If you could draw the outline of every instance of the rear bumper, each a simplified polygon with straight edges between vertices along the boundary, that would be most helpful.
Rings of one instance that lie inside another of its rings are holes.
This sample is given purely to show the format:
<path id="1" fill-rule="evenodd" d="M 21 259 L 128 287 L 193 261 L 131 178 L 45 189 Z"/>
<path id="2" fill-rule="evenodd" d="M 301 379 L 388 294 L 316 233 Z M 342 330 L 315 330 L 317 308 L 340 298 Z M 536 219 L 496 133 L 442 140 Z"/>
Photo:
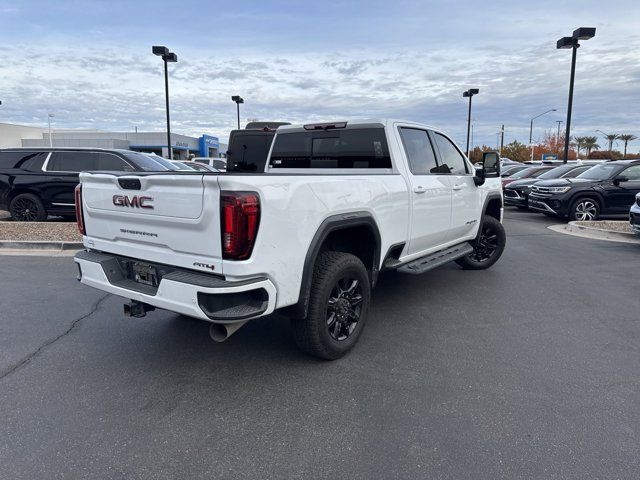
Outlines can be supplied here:
<path id="1" fill-rule="evenodd" d="M 276 302 L 276 288 L 270 280 L 263 277 L 234 282 L 215 276 L 175 268 L 161 277 L 157 288 L 138 283 L 127 277 L 122 268 L 122 257 L 86 250 L 77 253 L 74 259 L 79 267 L 79 280 L 84 284 L 115 295 L 145 303 L 153 306 L 215 323 L 234 323 L 270 314 L 274 311 Z"/>

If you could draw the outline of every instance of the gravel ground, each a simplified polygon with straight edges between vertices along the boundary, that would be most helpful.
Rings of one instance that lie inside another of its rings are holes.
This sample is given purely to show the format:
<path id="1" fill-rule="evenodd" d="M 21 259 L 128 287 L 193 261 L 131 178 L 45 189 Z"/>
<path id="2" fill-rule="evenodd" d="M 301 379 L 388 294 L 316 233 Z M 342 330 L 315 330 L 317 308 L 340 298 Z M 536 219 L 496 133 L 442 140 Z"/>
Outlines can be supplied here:
<path id="1" fill-rule="evenodd" d="M 600 230 L 617 232 L 626 233 L 633 233 L 629 225 L 629 221 L 576 221 L 575 224 L 583 227 L 592 228 Z"/>
<path id="2" fill-rule="evenodd" d="M 0 240 L 7 241 L 51 241 L 82 242 L 82 237 L 79 233 L 75 222 L 18 222 L 8 221 L 0 223 Z"/>

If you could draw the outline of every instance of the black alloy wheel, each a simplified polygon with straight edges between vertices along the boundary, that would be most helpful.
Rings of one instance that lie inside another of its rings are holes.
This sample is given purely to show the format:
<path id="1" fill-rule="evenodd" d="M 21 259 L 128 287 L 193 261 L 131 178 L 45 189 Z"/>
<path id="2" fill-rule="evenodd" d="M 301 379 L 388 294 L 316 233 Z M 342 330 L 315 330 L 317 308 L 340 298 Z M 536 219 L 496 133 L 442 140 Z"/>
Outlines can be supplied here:
<path id="1" fill-rule="evenodd" d="M 327 328 L 332 338 L 337 341 L 344 341 L 352 334 L 356 327 L 361 315 L 363 298 L 362 291 L 359 280 L 348 276 L 338 280 L 332 291 L 327 303 L 327 309 L 326 318 Z"/>
<path id="2" fill-rule="evenodd" d="M 488 268 L 496 262 L 502 254 L 506 245 L 506 234 L 503 226 L 500 221 L 493 217 L 485 215 L 483 219 L 481 229 L 476 239 L 472 242 L 473 250 L 472 252 L 456 260 L 456 262 L 465 269 L 474 270 L 479 270 Z"/>
<path id="3" fill-rule="evenodd" d="M 40 221 L 44 221 L 47 215 L 41 200 L 36 196 L 32 194 L 20 194 L 11 201 L 9 208 L 11 216 L 14 221 L 31 222 Z"/>

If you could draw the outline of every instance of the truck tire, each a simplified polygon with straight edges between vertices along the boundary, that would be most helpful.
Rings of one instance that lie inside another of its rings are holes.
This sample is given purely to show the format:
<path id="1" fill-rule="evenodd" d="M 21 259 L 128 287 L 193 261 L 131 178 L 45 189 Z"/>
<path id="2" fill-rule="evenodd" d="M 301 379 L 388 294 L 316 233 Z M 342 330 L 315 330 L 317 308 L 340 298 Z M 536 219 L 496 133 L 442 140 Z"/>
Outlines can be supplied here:
<path id="1" fill-rule="evenodd" d="M 47 214 L 43 203 L 39 197 L 30 193 L 24 193 L 18 195 L 10 201 L 9 211 L 13 220 L 15 221 L 32 222 L 41 222 L 46 220 Z"/>
<path id="2" fill-rule="evenodd" d="M 308 312 L 306 318 L 292 320 L 292 328 L 295 340 L 300 349 L 311 355 L 328 360 L 338 359 L 346 354 L 356 343 L 364 327 L 369 308 L 371 290 L 367 270 L 359 258 L 351 254 L 340 252 L 326 251 L 320 253 L 315 263 L 310 292 Z"/>
<path id="3" fill-rule="evenodd" d="M 503 252 L 506 244 L 506 234 L 503 226 L 496 218 L 485 215 L 482 222 L 481 231 L 476 239 L 472 243 L 474 251 L 465 256 L 454 261 L 463 268 L 469 270 L 482 270 L 490 267 L 499 259 Z"/>
<path id="4" fill-rule="evenodd" d="M 590 197 L 582 197 L 574 201 L 569 212 L 569 219 L 572 221 L 592 221 L 598 219 L 600 212 L 600 206 L 598 201 Z"/>

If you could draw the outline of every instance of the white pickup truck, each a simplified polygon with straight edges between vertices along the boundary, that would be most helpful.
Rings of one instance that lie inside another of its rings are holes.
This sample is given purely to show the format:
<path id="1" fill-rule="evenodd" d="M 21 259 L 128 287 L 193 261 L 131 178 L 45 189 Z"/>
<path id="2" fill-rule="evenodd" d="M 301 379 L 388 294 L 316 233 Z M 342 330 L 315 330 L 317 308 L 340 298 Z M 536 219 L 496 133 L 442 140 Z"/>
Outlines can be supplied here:
<path id="1" fill-rule="evenodd" d="M 503 207 L 498 154 L 486 152 L 482 169 L 476 170 L 452 140 L 437 129 L 411 122 L 376 120 L 341 122 L 278 127 L 264 172 L 248 173 L 167 172 L 163 173 L 83 172 L 76 193 L 77 220 L 86 249 L 75 255 L 81 283 L 132 300 L 124 306 L 126 315 L 142 316 L 156 307 L 208 321 L 212 338 L 221 342 L 248 321 L 279 310 L 291 317 L 295 340 L 304 351 L 325 359 L 338 359 L 353 347 L 365 326 L 371 295 L 380 271 L 392 269 L 411 274 L 421 273 L 453 260 L 466 269 L 486 269 L 498 260 L 505 246 L 505 234 L 501 222 Z"/>

